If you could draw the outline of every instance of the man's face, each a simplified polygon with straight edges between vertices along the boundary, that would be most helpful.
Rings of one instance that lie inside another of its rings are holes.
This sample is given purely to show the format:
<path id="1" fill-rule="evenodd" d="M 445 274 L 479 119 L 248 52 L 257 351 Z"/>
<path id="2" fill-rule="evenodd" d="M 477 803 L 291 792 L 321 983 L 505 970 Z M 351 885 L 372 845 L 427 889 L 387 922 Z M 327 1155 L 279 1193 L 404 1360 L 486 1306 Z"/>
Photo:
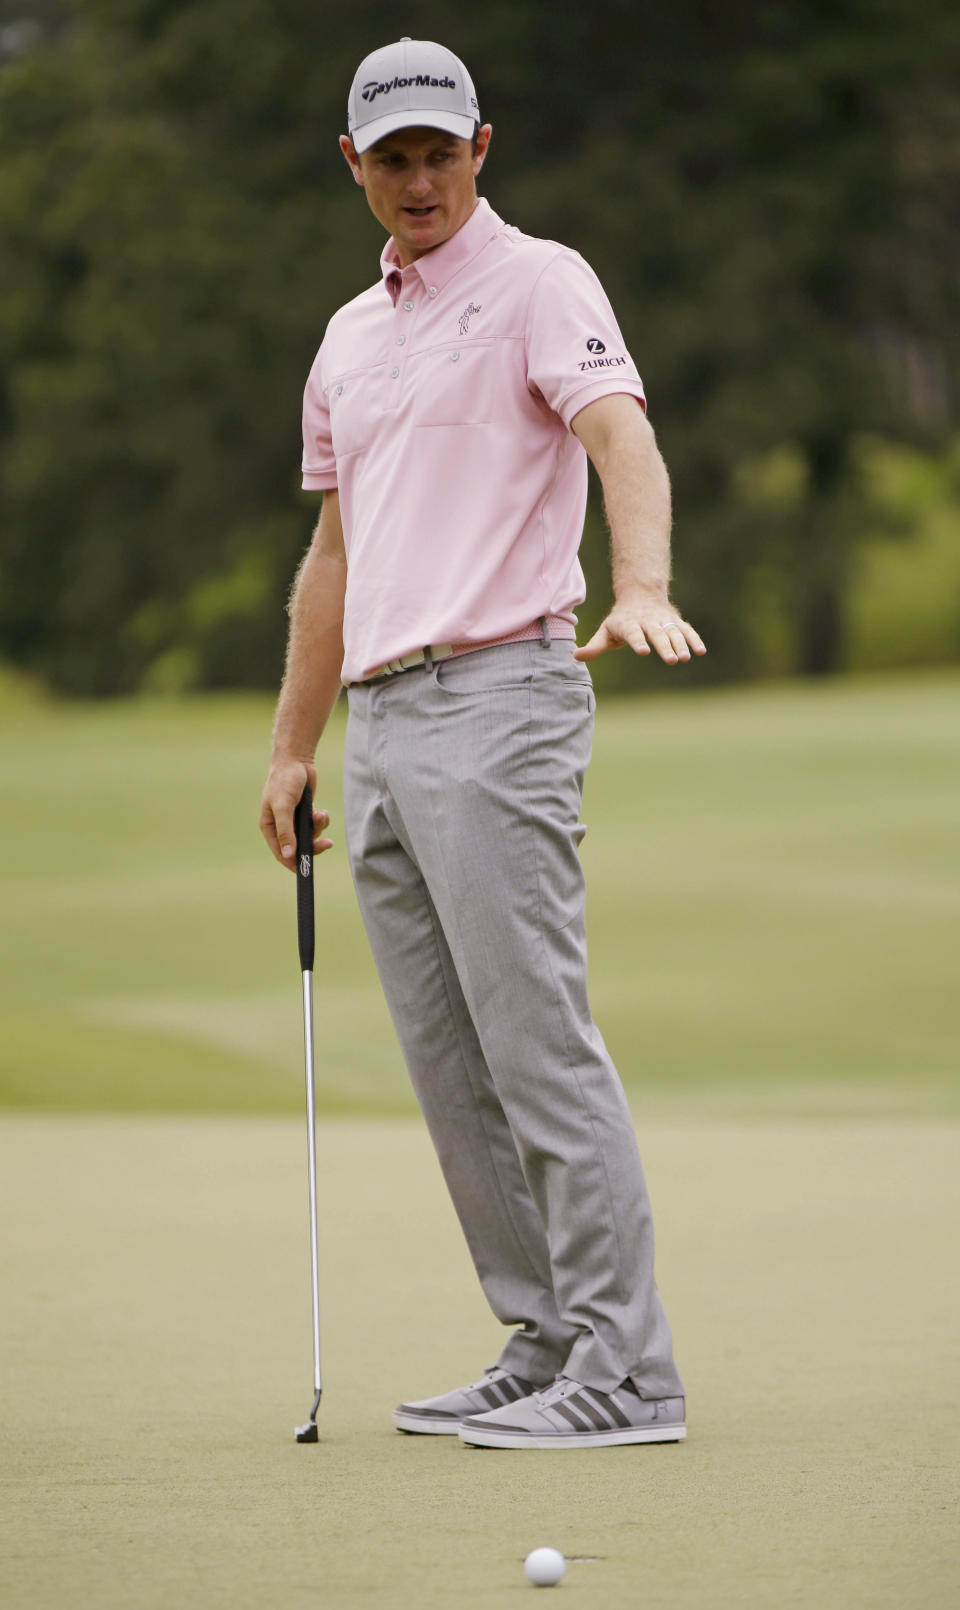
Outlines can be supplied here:
<path id="1" fill-rule="evenodd" d="M 480 170 L 489 142 L 492 127 L 484 125 L 479 132 L 475 155 L 470 141 L 427 127 L 409 127 L 387 136 L 358 157 L 348 136 L 341 136 L 340 145 L 358 183 L 364 187 L 371 212 L 395 240 L 402 267 L 408 265 L 452 236 L 469 218 L 477 202 L 475 179 Z"/>

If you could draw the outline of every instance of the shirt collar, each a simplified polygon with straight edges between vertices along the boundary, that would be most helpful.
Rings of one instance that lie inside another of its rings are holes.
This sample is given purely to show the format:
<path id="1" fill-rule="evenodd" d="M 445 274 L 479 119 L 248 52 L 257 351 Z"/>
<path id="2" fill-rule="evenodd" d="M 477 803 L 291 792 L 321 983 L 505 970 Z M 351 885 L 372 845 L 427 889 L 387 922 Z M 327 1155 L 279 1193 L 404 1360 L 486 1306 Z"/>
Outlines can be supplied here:
<path id="1" fill-rule="evenodd" d="M 404 272 L 409 275 L 416 271 L 425 287 L 440 289 L 463 267 L 474 258 L 487 243 L 503 227 L 503 222 L 484 198 L 480 198 L 471 215 L 455 234 L 412 264 L 405 270 L 400 270 L 394 237 L 389 239 L 381 256 L 381 268 L 385 285 L 395 303 L 398 297 Z"/>

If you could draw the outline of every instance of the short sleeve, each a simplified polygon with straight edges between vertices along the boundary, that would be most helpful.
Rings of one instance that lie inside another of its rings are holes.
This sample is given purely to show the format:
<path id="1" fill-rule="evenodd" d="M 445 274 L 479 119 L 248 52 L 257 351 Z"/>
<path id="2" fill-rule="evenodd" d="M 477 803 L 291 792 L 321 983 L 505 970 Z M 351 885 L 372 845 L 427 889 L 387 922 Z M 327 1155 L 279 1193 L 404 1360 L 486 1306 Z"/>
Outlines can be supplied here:
<path id="1" fill-rule="evenodd" d="M 302 420 L 303 438 L 302 487 L 309 490 L 333 490 L 338 484 L 336 462 L 332 442 L 327 391 L 324 375 L 324 347 L 321 346 L 310 372 L 304 394 Z"/>
<path id="2" fill-rule="evenodd" d="M 644 388 L 602 286 L 591 268 L 578 253 L 564 249 L 552 260 L 536 282 L 524 322 L 528 385 L 538 392 L 569 428 L 573 417 L 589 403 L 603 396 L 623 392 L 634 396 L 645 406 Z"/>

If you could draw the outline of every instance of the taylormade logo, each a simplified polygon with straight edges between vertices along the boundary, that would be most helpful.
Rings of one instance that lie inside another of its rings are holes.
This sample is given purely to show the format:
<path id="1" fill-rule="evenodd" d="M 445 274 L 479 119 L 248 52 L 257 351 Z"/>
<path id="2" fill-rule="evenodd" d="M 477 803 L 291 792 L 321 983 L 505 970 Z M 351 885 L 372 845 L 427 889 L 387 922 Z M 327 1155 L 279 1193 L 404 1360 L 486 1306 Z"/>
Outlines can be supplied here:
<path id="1" fill-rule="evenodd" d="M 426 87 L 449 89 L 456 89 L 458 85 L 448 76 L 440 79 L 424 74 L 407 77 L 397 76 L 389 82 L 369 81 L 362 89 L 361 96 L 364 101 L 372 103 L 378 95 L 399 89 Z"/>

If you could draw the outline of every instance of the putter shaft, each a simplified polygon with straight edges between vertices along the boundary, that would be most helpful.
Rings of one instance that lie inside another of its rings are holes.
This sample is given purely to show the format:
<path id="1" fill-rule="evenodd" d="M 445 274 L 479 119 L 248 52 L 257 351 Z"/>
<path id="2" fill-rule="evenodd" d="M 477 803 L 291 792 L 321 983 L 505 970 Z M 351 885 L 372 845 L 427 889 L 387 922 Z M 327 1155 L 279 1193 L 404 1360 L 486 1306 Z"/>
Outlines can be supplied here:
<path id="1" fill-rule="evenodd" d="M 303 988 L 303 1007 L 310 1221 L 310 1243 L 315 1397 L 310 1419 L 305 1425 L 296 1428 L 296 1441 L 315 1442 L 320 1438 L 315 1421 L 322 1393 L 320 1337 L 317 1208 L 313 990 L 313 973 L 315 942 L 313 887 L 313 833 L 312 790 L 307 783 L 293 815 L 297 845 L 297 910 L 298 942 Z"/>
<path id="2" fill-rule="evenodd" d="M 314 1044 L 313 1015 L 313 975 L 311 970 L 303 970 L 303 997 L 308 1160 L 313 1335 L 315 1400 L 311 1419 L 315 1419 L 322 1392 L 320 1337 L 318 1253 L 316 1163 Z"/>

